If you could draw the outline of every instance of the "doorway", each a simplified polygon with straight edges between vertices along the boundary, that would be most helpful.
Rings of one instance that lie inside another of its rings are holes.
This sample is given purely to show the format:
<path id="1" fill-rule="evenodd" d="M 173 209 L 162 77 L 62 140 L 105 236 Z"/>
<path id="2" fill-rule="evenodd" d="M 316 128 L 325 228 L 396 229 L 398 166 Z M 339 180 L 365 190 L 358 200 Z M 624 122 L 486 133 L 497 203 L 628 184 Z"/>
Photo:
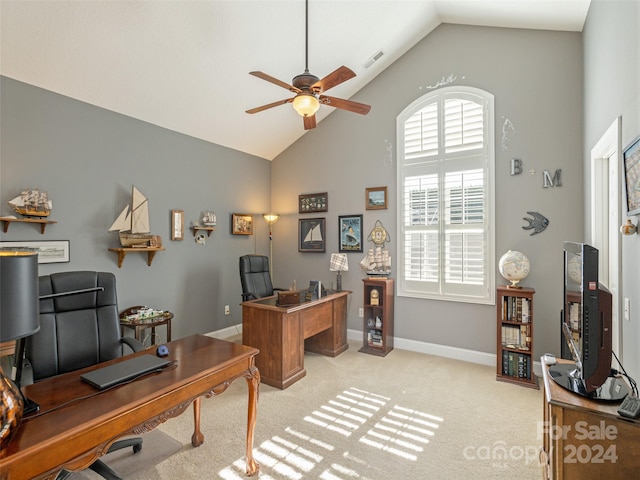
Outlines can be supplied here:
<path id="1" fill-rule="evenodd" d="M 620 199 L 621 183 L 619 169 L 621 160 L 620 129 L 621 118 L 619 116 L 612 124 L 591 151 L 591 221 L 590 244 L 599 250 L 599 281 L 609 289 L 612 294 L 612 344 L 613 350 L 622 362 L 623 354 L 621 347 L 621 322 L 620 276 L 621 272 L 620 263 L 621 240 L 619 231 L 621 212 L 620 214 L 621 203 Z"/>

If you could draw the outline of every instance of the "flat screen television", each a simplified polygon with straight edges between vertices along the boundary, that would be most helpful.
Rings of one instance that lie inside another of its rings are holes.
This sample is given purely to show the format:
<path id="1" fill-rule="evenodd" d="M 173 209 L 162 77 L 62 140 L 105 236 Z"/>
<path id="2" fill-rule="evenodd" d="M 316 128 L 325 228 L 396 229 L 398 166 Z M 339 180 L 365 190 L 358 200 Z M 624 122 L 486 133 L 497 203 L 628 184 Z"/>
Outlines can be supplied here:
<path id="1" fill-rule="evenodd" d="M 618 401 L 628 394 L 628 388 L 621 380 L 611 375 L 612 349 L 612 294 L 598 281 L 598 250 L 588 244 L 573 242 L 564 242 L 564 301 L 561 319 L 561 357 L 572 363 L 559 363 L 549 368 L 550 376 L 560 385 L 578 394 L 595 400 Z"/>

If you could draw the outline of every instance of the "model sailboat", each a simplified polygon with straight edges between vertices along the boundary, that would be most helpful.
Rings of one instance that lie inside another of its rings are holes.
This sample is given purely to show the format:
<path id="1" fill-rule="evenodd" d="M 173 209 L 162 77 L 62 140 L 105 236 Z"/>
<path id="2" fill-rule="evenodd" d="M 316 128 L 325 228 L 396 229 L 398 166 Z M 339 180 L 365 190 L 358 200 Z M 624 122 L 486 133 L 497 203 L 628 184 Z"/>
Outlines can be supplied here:
<path id="1" fill-rule="evenodd" d="M 47 192 L 35 189 L 33 190 L 23 190 L 20 195 L 17 196 L 8 202 L 15 212 L 21 215 L 29 217 L 40 217 L 40 218 L 49 216 L 52 207 L 52 203 L 48 198 Z"/>
<path id="2" fill-rule="evenodd" d="M 154 247 L 162 245 L 161 236 L 150 235 L 148 202 L 146 197 L 134 186 L 132 188 L 132 208 L 127 204 L 109 229 L 109 231 L 118 231 L 120 240 L 122 247 Z"/>

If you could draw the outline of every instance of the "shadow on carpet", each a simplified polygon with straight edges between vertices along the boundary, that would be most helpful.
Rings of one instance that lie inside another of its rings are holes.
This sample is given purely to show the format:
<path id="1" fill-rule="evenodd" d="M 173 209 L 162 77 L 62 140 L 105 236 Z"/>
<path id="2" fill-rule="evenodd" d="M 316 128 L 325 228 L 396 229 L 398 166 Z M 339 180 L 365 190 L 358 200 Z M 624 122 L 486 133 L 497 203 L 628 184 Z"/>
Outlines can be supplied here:
<path id="1" fill-rule="evenodd" d="M 183 445 L 168 435 L 158 430 L 155 430 L 143 435 L 143 446 L 141 451 L 134 455 L 132 448 L 127 448 L 110 453 L 102 457 L 102 460 L 118 473 L 122 478 L 128 478 L 138 473 L 151 469 L 164 460 L 182 449 Z M 91 470 L 87 469 L 73 474 L 67 480 L 94 480 L 103 478 Z"/>

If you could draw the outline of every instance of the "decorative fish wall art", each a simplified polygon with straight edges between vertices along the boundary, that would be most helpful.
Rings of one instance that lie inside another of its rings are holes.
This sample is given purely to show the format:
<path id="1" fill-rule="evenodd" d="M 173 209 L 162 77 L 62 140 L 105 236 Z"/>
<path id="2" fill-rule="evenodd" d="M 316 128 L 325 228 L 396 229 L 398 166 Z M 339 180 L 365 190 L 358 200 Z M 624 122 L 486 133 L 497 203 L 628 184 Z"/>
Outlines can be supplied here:
<path id="1" fill-rule="evenodd" d="M 527 221 L 528 225 L 521 227 L 525 230 L 529 230 L 534 229 L 530 236 L 540 233 L 546 229 L 550 222 L 546 217 L 541 214 L 537 212 L 527 211 L 527 214 L 533 218 L 523 217 L 523 220 Z"/>

